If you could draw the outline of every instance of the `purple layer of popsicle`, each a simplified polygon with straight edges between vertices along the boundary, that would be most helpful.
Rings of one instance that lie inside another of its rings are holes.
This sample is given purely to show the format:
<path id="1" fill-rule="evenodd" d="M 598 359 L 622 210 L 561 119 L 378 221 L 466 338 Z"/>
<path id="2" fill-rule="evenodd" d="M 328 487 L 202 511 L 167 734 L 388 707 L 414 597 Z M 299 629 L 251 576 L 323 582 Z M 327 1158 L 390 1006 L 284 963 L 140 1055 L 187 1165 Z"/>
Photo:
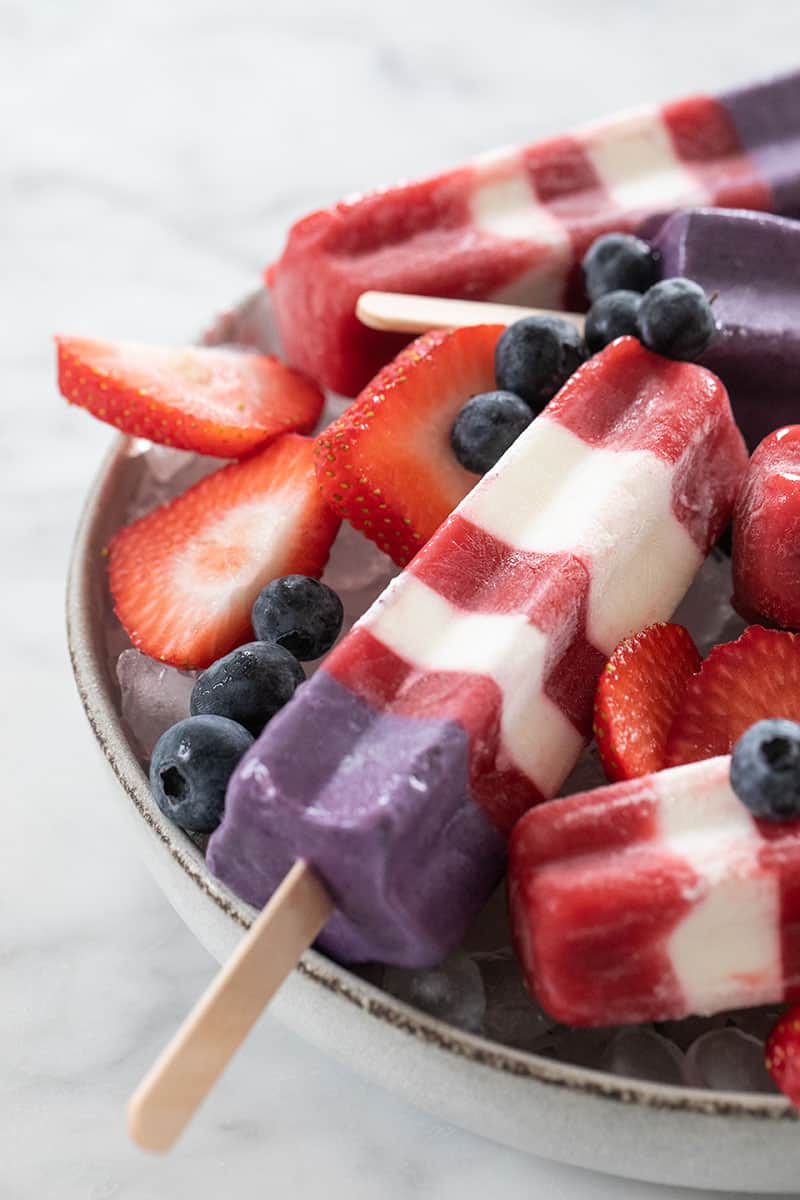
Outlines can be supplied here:
<path id="1" fill-rule="evenodd" d="M 719 292 L 713 307 L 720 329 L 700 361 L 720 376 L 730 393 L 734 413 L 751 449 L 771 430 L 800 420 L 800 222 L 758 213 L 730 210 L 698 209 L 677 214 L 666 221 L 653 242 L 662 255 L 664 276 L 684 275 L 697 281 L 709 295 Z"/>
<path id="2" fill-rule="evenodd" d="M 732 117 L 740 142 L 754 160 L 773 190 L 775 211 L 790 216 L 800 217 L 800 71 L 784 76 L 724 93 L 718 99 Z"/>
<path id="3" fill-rule="evenodd" d="M 472 800 L 468 786 L 468 736 L 456 722 L 427 720 L 378 713 L 321 669 L 271 722 L 240 765 L 230 783 L 223 822 L 209 842 L 207 860 L 212 872 L 242 898 L 260 908 L 299 857 L 311 864 L 338 907 L 318 939 L 319 947 L 342 961 L 380 961 L 405 966 L 432 966 L 453 949 L 502 876 L 507 843 Z"/>

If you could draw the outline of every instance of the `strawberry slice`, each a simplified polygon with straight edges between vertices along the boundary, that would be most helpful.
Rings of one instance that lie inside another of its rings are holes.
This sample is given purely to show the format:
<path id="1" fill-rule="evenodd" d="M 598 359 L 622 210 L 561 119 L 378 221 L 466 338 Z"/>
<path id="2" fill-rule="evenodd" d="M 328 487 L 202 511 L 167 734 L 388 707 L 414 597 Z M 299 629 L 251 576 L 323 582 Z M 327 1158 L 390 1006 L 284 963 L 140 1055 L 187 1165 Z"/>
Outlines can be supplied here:
<path id="1" fill-rule="evenodd" d="M 217 457 L 240 457 L 285 431 L 310 432 L 319 417 L 324 400 L 317 386 L 275 358 L 230 348 L 161 348 L 134 343 L 108 342 L 72 337 L 57 337 L 58 385 L 65 399 L 124 432 L 163 444 Z"/>
<path id="2" fill-rule="evenodd" d="M 755 624 L 749 627 L 736 641 L 713 648 L 698 673 L 690 680 L 667 740 L 665 766 L 674 766 L 729 753 L 735 743 L 752 724 L 761 719 L 779 717 L 800 721 L 800 636 L 782 631 L 768 630 Z"/>
<path id="3" fill-rule="evenodd" d="M 594 716 L 594 731 L 602 764 L 609 781 L 615 782 L 645 775 L 663 768 L 667 737 L 689 681 L 701 666 L 701 658 L 687 630 L 676 624 L 658 623 L 625 640 L 615 649 L 600 679 L 595 699 Z"/>
<path id="4" fill-rule="evenodd" d="M 115 610 L 133 645 L 154 658 L 184 668 L 203 668 L 252 636 L 250 609 L 260 589 L 274 578 L 293 573 L 320 576 L 340 522 L 323 501 L 315 476 L 312 439 L 289 433 L 245 461 L 220 469 L 175 499 L 118 532 L 110 544 L 109 578 Z"/>
<path id="5" fill-rule="evenodd" d="M 381 371 L 353 403 L 316 440 L 318 478 L 327 502 L 403 567 L 480 478 L 459 465 L 450 446 L 451 429 L 459 411 L 471 396 L 495 388 L 494 349 L 503 328 L 499 326 L 475 326 L 448 331 L 434 331 L 418 338 Z"/>
<path id="6" fill-rule="evenodd" d="M 795 1107 L 800 1108 L 800 1006 L 795 1006 L 783 1014 L 775 1025 L 766 1042 L 765 1049 L 765 1065 L 778 1087 L 789 1099 Z"/>

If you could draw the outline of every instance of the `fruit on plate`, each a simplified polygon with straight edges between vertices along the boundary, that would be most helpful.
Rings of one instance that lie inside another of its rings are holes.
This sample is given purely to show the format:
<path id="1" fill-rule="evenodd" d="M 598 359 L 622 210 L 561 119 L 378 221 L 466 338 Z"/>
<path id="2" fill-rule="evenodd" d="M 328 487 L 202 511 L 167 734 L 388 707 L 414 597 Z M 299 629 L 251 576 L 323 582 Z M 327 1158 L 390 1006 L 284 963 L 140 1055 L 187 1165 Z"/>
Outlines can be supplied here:
<path id="1" fill-rule="evenodd" d="M 800 1108 L 800 1005 L 796 1005 L 781 1016 L 768 1038 L 765 1049 L 765 1061 L 767 1068 L 778 1087 L 790 1100 L 794 1106 Z"/>
<path id="2" fill-rule="evenodd" d="M 674 766 L 727 753 L 750 726 L 764 718 L 783 718 L 800 722 L 800 637 L 784 631 L 769 630 L 755 624 L 749 627 L 736 641 L 714 647 L 698 672 L 690 679 L 667 740 L 664 765 Z"/>
<path id="3" fill-rule="evenodd" d="M 633 778 L 669 767 L 730 753 L 734 744 L 755 721 L 776 718 L 800 721 L 800 640 L 793 634 L 752 625 L 735 641 L 714 647 L 703 662 L 686 630 L 677 625 L 657 624 L 622 642 L 613 653 L 599 683 L 595 699 L 595 733 L 602 763 L 610 782 Z"/>
<path id="4" fill-rule="evenodd" d="M 332 647 L 342 628 L 344 613 L 341 599 L 330 587 L 311 577 L 295 574 L 274 580 L 265 586 L 257 596 L 252 609 L 252 624 L 257 637 L 262 641 L 276 644 L 300 660 L 307 661 L 319 658 Z"/>
<path id="5" fill-rule="evenodd" d="M 528 984 L 546 1010 L 563 1023 L 592 1026 L 678 1020 L 691 1014 L 708 1015 L 734 1008 L 781 1003 L 796 994 L 800 956 L 800 826 L 795 773 L 783 778 L 796 802 L 759 820 L 735 789 L 730 757 L 723 755 L 555 800 L 527 813 L 512 832 L 509 867 L 509 897 L 513 937 Z M 764 748 L 790 760 L 800 753 L 800 725 L 759 736 Z M 763 815 L 765 795 L 755 803 Z"/>
<path id="6" fill-rule="evenodd" d="M 197 347 L 165 348 L 130 342 L 111 342 L 64 336 L 56 338 L 59 388 L 66 399 L 126 433 L 166 445 L 218 457 L 241 457 L 285 431 L 311 432 L 320 415 L 324 399 L 315 384 L 274 357 L 238 349 Z"/>
<path id="7" fill-rule="evenodd" d="M 150 782 L 154 799 L 164 814 L 184 829 L 200 833 L 210 833 L 218 826 L 223 812 L 227 785 L 233 771 L 254 740 L 251 733 L 230 718 L 216 715 L 196 715 L 180 721 L 166 730 L 155 746 L 150 765 Z"/>
<path id="8" fill-rule="evenodd" d="M 691 676 L 699 670 L 702 660 L 687 630 L 678 624 L 658 623 L 623 641 L 613 653 L 600 679 L 595 699 L 594 731 L 602 764 L 609 780 L 613 782 L 637 777 L 659 770 L 663 766 L 667 737 Z"/>
<path id="9" fill-rule="evenodd" d="M 773 432 L 764 439 L 754 453 L 737 499 L 733 525 L 733 560 L 734 606 L 747 619 L 761 619 L 785 627 L 800 628 L 800 425 L 791 425 Z"/>
<path id="10" fill-rule="evenodd" d="M 118 532 L 110 544 L 109 579 L 115 610 L 133 645 L 154 658 L 185 668 L 203 668 L 252 637 L 251 608 L 260 590 L 274 578 L 295 573 L 317 576 L 323 571 L 340 520 L 323 502 L 315 476 L 312 439 L 287 433 L 250 458 L 217 471 L 169 502 Z"/>
<path id="11" fill-rule="evenodd" d="M 494 354 L 502 326 L 476 326 L 449 331 L 434 331 L 417 339 L 379 373 L 353 403 L 316 439 L 317 471 L 323 494 L 332 508 L 386 552 L 399 565 L 404 566 L 479 479 L 459 464 L 450 445 L 451 431 L 461 408 L 472 396 L 495 389 Z"/>
<path id="12" fill-rule="evenodd" d="M 289 651 L 274 643 L 255 641 L 238 647 L 215 662 L 198 676 L 191 694 L 190 709 L 192 715 L 211 714 L 226 717 L 245 727 L 254 737 L 259 735 L 265 725 L 289 700 L 298 686 L 306 679 L 299 661 Z"/>
<path id="13" fill-rule="evenodd" d="M 495 373 L 498 387 L 517 395 L 526 402 L 534 413 L 539 413 L 587 358 L 587 350 L 584 341 L 574 324 L 559 316 L 529 316 L 516 321 L 507 327 L 498 340 L 495 353 Z"/>

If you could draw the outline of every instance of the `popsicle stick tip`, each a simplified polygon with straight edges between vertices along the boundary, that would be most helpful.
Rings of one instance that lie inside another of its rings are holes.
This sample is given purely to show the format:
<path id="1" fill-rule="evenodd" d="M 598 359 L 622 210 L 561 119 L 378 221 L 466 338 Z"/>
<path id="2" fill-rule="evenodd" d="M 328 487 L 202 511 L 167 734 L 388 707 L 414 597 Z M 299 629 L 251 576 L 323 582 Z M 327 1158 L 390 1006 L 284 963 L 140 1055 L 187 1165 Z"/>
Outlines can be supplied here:
<path id="1" fill-rule="evenodd" d="M 139 1090 L 130 1099 L 126 1111 L 126 1127 L 129 1138 L 138 1148 L 151 1153 L 165 1153 L 175 1144 L 175 1137 L 164 1136 L 167 1128 L 159 1124 L 153 1125 L 148 1118 L 149 1112 L 147 1104 L 143 1100 Z"/>
<path id="2" fill-rule="evenodd" d="M 332 914 L 334 906 L 326 890 L 308 863 L 296 862 L 252 926 L 132 1096 L 127 1109 L 127 1128 L 133 1142 L 147 1151 L 162 1152 L 170 1150 L 267 1005 Z"/>
<path id="3" fill-rule="evenodd" d="M 392 292 L 366 291 L 360 295 L 356 305 L 356 316 L 365 325 L 378 331 L 409 333 L 424 333 L 431 329 L 449 329 L 478 324 L 493 324 L 508 325 L 526 316 L 557 315 L 569 320 L 582 332 L 584 327 L 584 318 L 581 314 L 489 302 L 462 300 Z"/>

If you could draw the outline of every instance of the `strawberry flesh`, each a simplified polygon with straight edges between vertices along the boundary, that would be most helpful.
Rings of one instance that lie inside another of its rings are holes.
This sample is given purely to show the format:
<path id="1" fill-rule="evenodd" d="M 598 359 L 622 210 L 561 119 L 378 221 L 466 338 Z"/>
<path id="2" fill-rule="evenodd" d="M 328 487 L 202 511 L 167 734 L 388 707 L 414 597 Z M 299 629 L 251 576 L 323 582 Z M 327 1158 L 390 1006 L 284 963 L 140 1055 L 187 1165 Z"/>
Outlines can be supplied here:
<path id="1" fill-rule="evenodd" d="M 697 674 L 690 679 L 667 740 L 665 765 L 670 767 L 729 753 L 738 739 L 753 724 L 761 719 L 780 717 L 800 722 L 800 637 L 784 631 L 769 630 L 755 624 L 749 627 L 736 641 L 713 648 Z"/>
<path id="2" fill-rule="evenodd" d="M 615 782 L 645 775 L 663 768 L 667 736 L 690 679 L 701 666 L 701 658 L 687 630 L 676 624 L 658 623 L 621 643 L 613 653 L 600 679 L 595 699 L 594 728 L 601 760 L 608 779 Z"/>
<path id="3" fill-rule="evenodd" d="M 288 574 L 321 575 L 340 520 L 323 502 L 314 472 L 312 440 L 288 433 L 243 462 L 225 467 L 188 489 L 185 493 L 118 532 L 110 543 L 109 579 L 115 610 L 133 645 L 152 657 L 183 668 L 203 668 L 252 637 L 251 607 L 260 589 L 273 579 Z"/>
<path id="4" fill-rule="evenodd" d="M 318 420 L 324 397 L 313 383 L 275 358 L 230 348 L 185 347 L 175 349 L 59 336 L 57 343 L 59 388 L 66 399 L 126 433 L 161 444 L 219 457 L 241 457 L 285 431 L 309 432 Z"/>
<path id="5" fill-rule="evenodd" d="M 494 351 L 502 326 L 477 326 L 448 331 L 434 331 L 417 339 L 377 375 L 360 396 L 316 439 L 317 471 L 324 496 L 332 508 L 389 554 L 398 565 L 405 565 L 480 478 L 458 464 L 449 441 L 455 419 L 468 398 L 495 388 Z"/>
<path id="6" fill-rule="evenodd" d="M 800 1108 L 800 1006 L 796 1006 L 782 1015 L 768 1037 L 765 1048 L 765 1064 L 775 1082 L 782 1092 L 787 1096 L 794 1106 Z"/>

